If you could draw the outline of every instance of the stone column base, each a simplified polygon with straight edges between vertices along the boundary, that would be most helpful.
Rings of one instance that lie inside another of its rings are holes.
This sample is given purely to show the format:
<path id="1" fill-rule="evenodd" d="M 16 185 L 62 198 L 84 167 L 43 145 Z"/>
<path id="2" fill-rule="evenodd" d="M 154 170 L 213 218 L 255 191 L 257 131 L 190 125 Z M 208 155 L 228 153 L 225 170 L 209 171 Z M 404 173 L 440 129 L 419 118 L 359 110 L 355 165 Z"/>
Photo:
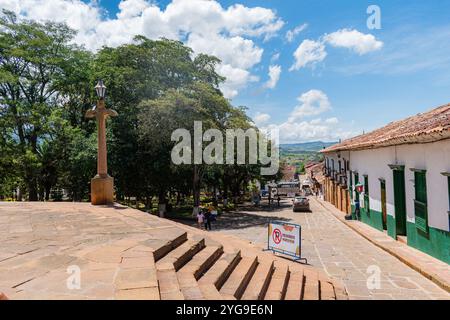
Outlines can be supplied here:
<path id="1" fill-rule="evenodd" d="M 106 177 L 102 177 L 97 174 L 91 181 L 91 201 L 92 205 L 101 205 L 112 204 L 114 201 L 114 195 L 113 191 L 114 179 L 108 175 Z"/>

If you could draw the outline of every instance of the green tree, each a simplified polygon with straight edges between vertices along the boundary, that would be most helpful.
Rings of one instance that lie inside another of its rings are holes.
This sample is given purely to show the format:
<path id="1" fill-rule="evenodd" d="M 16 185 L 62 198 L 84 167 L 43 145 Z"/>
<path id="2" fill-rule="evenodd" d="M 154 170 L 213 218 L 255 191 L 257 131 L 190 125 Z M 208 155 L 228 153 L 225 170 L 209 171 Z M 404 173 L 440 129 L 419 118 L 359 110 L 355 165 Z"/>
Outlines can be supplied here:
<path id="1" fill-rule="evenodd" d="M 3 10 L 3 15 L 0 19 L 0 103 L 2 107 L 1 120 L 6 129 L 4 140 L 8 140 L 15 147 L 14 156 L 17 160 L 18 176 L 26 185 L 29 201 L 38 200 L 39 186 L 47 191 L 56 183 L 56 176 L 57 169 L 55 164 L 62 150 L 53 150 L 54 145 L 63 146 L 56 141 L 60 136 L 57 123 L 61 123 L 60 119 L 62 106 L 67 99 L 62 93 L 62 89 L 67 87 L 71 80 L 73 68 L 77 65 L 83 67 L 81 57 L 83 50 L 70 42 L 75 33 L 64 24 L 49 22 L 42 24 L 31 21 L 18 21 L 16 16 L 11 12 Z"/>

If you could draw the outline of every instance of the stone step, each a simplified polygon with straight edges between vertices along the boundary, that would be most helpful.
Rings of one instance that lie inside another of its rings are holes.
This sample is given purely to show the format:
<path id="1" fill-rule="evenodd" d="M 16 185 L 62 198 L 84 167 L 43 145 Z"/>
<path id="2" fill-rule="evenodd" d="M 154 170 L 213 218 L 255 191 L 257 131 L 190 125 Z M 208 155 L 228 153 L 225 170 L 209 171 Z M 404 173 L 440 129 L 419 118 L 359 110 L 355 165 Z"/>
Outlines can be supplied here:
<path id="1" fill-rule="evenodd" d="M 246 288 L 241 300 L 262 300 L 264 297 L 268 288 L 274 269 L 274 265 L 273 261 L 263 261 L 258 264 L 256 271 Z"/>
<path id="2" fill-rule="evenodd" d="M 246 257 L 242 258 L 227 280 L 219 291 L 222 296 L 227 299 L 240 299 L 242 296 L 256 269 L 258 265 L 258 260 L 257 256 L 253 257 Z"/>
<path id="3" fill-rule="evenodd" d="M 205 247 L 205 243 L 204 239 L 198 239 L 189 235 L 188 240 L 183 243 L 158 260 L 156 264 L 158 282 L 160 291 L 161 300 L 181 300 L 185 298 L 181 290 L 180 284 L 178 280 L 177 271 L 185 265 L 189 261 L 201 250 Z"/>
<path id="4" fill-rule="evenodd" d="M 172 269 L 172 265 L 176 272 L 187 263 L 197 253 L 205 247 L 205 243 L 204 239 L 188 239 L 188 240 L 170 252 L 165 256 L 157 261 L 156 265 L 158 269 Z"/>
<path id="5" fill-rule="evenodd" d="M 192 274 L 195 278 L 197 280 L 203 276 L 206 271 L 210 269 L 223 253 L 223 246 L 207 246 L 198 253 L 184 266 L 177 272 Z"/>
<path id="6" fill-rule="evenodd" d="M 266 300 L 283 300 L 287 289 L 287 285 L 289 281 L 290 273 L 288 267 L 284 266 L 279 266 L 275 265 L 275 270 L 273 274 L 266 294 L 264 298 Z"/>
<path id="7" fill-rule="evenodd" d="M 318 274 L 316 271 L 310 270 L 305 270 L 304 273 L 305 278 L 303 279 L 305 280 L 304 285 L 303 295 L 302 299 L 305 300 L 319 300 L 320 298 L 319 290 L 320 290 L 319 282 L 318 278 Z"/>
<path id="8" fill-rule="evenodd" d="M 320 300 L 336 300 L 335 290 L 334 289 L 333 285 L 329 282 L 321 280 L 320 283 Z"/>
<path id="9" fill-rule="evenodd" d="M 198 279 L 216 262 L 218 258 L 222 255 L 223 251 L 222 247 L 207 246 L 207 247 L 194 256 L 190 261 L 177 272 L 178 280 L 181 291 L 183 295 L 185 300 L 200 300 L 204 299 L 203 295 L 197 282 L 197 278 Z"/>
<path id="10" fill-rule="evenodd" d="M 223 285 L 237 265 L 241 259 L 241 255 L 240 251 L 224 250 L 227 252 L 222 255 L 220 259 L 216 261 L 212 267 L 202 276 L 198 280 L 198 284 L 203 295 L 205 299 L 215 300 L 219 300 L 223 299 L 222 295 L 219 292 L 219 290 Z"/>
<path id="11" fill-rule="evenodd" d="M 182 244 L 186 241 L 187 241 L 187 232 L 184 232 L 180 234 L 175 236 L 174 237 L 174 238 L 164 242 L 155 249 L 153 253 L 154 255 L 154 260 L 157 261 Z"/>
<path id="12" fill-rule="evenodd" d="M 177 274 L 174 268 L 168 268 L 161 270 L 157 270 L 157 275 L 161 300 L 183 300 L 184 298 L 179 285 Z"/>
<path id="13" fill-rule="evenodd" d="M 237 251 L 233 253 L 226 253 L 197 281 L 201 284 L 213 284 L 219 290 L 227 279 L 236 266 L 241 259 L 241 255 L 240 251 Z"/>
<path id="14" fill-rule="evenodd" d="M 293 272 L 291 271 L 285 297 L 285 300 L 300 300 L 302 296 L 303 287 L 304 281 L 304 276 L 303 271 L 295 271 Z"/>

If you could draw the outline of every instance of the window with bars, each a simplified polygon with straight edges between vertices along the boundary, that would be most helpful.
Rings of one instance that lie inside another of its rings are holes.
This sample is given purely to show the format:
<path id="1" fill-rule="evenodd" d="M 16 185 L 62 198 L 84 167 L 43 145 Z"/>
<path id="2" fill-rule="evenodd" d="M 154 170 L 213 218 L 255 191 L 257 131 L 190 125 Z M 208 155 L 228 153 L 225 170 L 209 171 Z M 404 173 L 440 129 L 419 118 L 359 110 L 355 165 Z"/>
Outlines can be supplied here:
<path id="1" fill-rule="evenodd" d="M 428 233 L 428 222 L 427 199 L 426 176 L 426 170 L 414 170 L 415 194 L 414 206 L 415 210 L 415 223 L 417 228 L 423 232 Z"/>

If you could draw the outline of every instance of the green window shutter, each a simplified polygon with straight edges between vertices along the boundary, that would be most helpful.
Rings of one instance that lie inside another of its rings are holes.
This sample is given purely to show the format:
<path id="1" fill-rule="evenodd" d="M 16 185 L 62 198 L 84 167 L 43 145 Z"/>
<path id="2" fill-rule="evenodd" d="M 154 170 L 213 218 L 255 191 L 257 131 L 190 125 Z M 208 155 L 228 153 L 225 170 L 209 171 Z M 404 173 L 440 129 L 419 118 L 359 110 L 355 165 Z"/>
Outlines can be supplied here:
<path id="1" fill-rule="evenodd" d="M 416 172 L 414 173 L 415 177 L 415 197 L 417 201 L 419 201 L 423 203 L 427 203 L 426 184 L 426 176 L 425 172 Z"/>
<path id="2" fill-rule="evenodd" d="M 415 178 L 415 200 L 414 202 L 416 227 L 423 232 L 428 233 L 428 223 L 427 200 L 426 177 L 426 172 L 419 172 L 414 172 Z"/>

